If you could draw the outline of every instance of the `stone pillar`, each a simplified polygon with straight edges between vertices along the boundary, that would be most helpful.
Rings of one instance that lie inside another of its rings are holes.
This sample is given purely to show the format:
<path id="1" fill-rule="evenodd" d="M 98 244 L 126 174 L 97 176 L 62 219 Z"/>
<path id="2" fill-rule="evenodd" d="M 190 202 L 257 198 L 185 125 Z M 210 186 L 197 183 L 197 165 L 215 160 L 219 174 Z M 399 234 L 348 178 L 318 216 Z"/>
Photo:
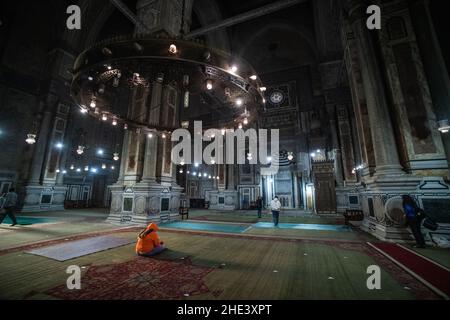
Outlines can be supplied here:
<path id="1" fill-rule="evenodd" d="M 336 182 L 338 186 L 342 186 L 344 181 L 342 170 L 342 156 L 338 140 L 336 123 L 335 118 L 335 110 L 334 106 L 327 106 L 330 122 L 330 127 L 332 138 L 332 147 L 334 151 L 335 155 L 335 163 L 334 167 L 335 171 L 335 176 Z"/>
<path id="2" fill-rule="evenodd" d="M 450 79 L 434 27 L 429 8 L 429 0 L 417 0 L 411 1 L 410 8 L 411 15 L 415 18 L 411 20 L 415 31 L 417 43 L 423 58 L 422 60 L 433 102 L 433 108 L 438 120 L 450 119 L 450 114 L 449 110 L 450 102 Z M 450 134 L 443 134 L 442 137 L 447 158 L 450 159 Z"/>
<path id="3" fill-rule="evenodd" d="M 375 176 L 386 175 L 398 175 L 403 174 L 402 168 L 400 164 L 393 130 L 390 117 L 386 93 L 383 84 L 384 80 L 381 71 L 377 55 L 377 49 L 373 42 L 371 31 L 366 28 L 366 21 L 365 6 L 359 2 L 351 2 L 353 6 L 350 10 L 350 18 L 352 27 L 355 35 L 358 51 L 358 55 L 361 66 L 361 72 L 367 104 L 376 165 Z"/>
<path id="4" fill-rule="evenodd" d="M 48 109 L 44 111 L 41 123 L 40 129 L 37 136 L 37 141 L 34 149 L 34 153 L 31 168 L 28 185 L 40 185 L 45 155 L 45 151 L 47 146 L 48 140 L 48 136 L 53 113 Z"/>

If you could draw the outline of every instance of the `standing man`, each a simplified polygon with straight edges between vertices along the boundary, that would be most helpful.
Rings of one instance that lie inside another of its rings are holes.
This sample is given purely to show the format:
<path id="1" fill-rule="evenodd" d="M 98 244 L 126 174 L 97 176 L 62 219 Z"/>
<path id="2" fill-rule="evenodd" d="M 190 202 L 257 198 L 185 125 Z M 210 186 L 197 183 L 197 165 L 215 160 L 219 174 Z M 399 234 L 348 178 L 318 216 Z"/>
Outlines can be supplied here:
<path id="1" fill-rule="evenodd" d="M 13 226 L 17 225 L 17 221 L 14 213 L 16 208 L 18 195 L 17 194 L 14 189 L 15 188 L 10 188 L 8 193 L 5 196 L 3 202 L 3 209 L 6 211 L 0 215 L 0 224 L 1 224 L 6 216 L 9 216 L 13 223 L 11 226 Z"/>
<path id="2" fill-rule="evenodd" d="M 258 218 L 261 218 L 262 208 L 263 206 L 262 199 L 259 195 L 256 201 L 256 207 L 258 214 Z"/>
<path id="3" fill-rule="evenodd" d="M 270 205 L 272 211 L 274 226 L 276 227 L 278 226 L 280 209 L 281 209 L 281 204 L 278 198 L 278 196 L 275 196 Z"/>
<path id="4" fill-rule="evenodd" d="M 420 248 L 425 248 L 425 241 L 421 231 L 421 223 L 424 217 L 423 210 L 420 209 L 412 197 L 408 195 L 402 195 L 402 202 L 403 208 L 405 215 L 406 220 L 416 241 L 416 245 L 413 247 Z"/>

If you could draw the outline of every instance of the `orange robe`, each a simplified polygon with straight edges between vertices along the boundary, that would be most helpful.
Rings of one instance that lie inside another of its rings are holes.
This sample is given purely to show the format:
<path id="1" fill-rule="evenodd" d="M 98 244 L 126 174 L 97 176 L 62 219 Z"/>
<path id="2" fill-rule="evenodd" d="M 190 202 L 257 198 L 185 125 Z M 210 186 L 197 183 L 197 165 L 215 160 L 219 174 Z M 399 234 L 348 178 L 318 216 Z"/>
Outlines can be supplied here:
<path id="1" fill-rule="evenodd" d="M 156 232 L 158 230 L 158 226 L 154 223 L 150 223 L 145 230 L 146 231 L 153 228 L 153 232 L 152 232 L 147 235 L 143 237 L 138 237 L 136 247 L 136 253 L 140 253 L 143 254 L 151 252 L 155 247 L 160 245 L 162 243 L 161 242 Z"/>

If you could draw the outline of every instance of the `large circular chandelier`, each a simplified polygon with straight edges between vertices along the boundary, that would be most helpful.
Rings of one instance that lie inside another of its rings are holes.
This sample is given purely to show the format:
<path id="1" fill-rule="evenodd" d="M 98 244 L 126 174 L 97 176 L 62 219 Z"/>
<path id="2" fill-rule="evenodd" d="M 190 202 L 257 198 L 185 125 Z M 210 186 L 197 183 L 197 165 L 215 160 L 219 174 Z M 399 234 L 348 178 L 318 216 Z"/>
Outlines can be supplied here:
<path id="1" fill-rule="evenodd" d="M 200 41 L 191 41 L 183 39 L 172 39 L 161 36 L 129 37 L 120 37 L 103 41 L 86 50 L 78 56 L 74 65 L 71 92 L 72 96 L 83 112 L 105 121 L 110 121 L 114 125 L 120 124 L 126 129 L 135 129 L 143 133 L 169 134 L 178 127 L 166 127 L 134 118 L 128 114 L 120 114 L 113 107 L 118 95 L 137 87 L 150 88 L 153 82 L 171 85 L 182 94 L 178 108 L 188 108 L 192 97 L 207 95 L 215 103 L 230 109 L 229 116 L 221 119 L 220 128 L 242 128 L 242 123 L 246 124 L 257 118 L 264 105 L 264 88 L 254 69 L 246 62 L 220 50 L 209 48 Z M 179 118 L 177 125 L 179 128 L 184 119 Z"/>

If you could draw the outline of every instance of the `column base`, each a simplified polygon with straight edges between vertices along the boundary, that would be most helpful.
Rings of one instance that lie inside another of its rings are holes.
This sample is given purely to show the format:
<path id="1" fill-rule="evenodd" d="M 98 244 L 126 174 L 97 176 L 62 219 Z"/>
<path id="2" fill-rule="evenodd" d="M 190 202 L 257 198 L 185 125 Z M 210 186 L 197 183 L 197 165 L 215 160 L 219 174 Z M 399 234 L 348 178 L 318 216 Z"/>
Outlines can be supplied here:
<path id="1" fill-rule="evenodd" d="M 178 212 L 182 195 L 182 188 L 176 185 L 166 186 L 156 183 L 138 183 L 133 186 L 126 186 L 119 184 L 111 186 L 111 204 L 110 213 L 107 221 L 114 223 L 132 224 L 145 226 L 151 222 L 160 223 L 179 219 Z"/>
<path id="2" fill-rule="evenodd" d="M 25 191 L 23 195 L 23 204 L 20 212 L 35 212 L 52 211 L 56 211 L 65 210 L 64 205 L 67 187 L 63 186 L 49 186 L 33 185 L 25 186 Z"/>

